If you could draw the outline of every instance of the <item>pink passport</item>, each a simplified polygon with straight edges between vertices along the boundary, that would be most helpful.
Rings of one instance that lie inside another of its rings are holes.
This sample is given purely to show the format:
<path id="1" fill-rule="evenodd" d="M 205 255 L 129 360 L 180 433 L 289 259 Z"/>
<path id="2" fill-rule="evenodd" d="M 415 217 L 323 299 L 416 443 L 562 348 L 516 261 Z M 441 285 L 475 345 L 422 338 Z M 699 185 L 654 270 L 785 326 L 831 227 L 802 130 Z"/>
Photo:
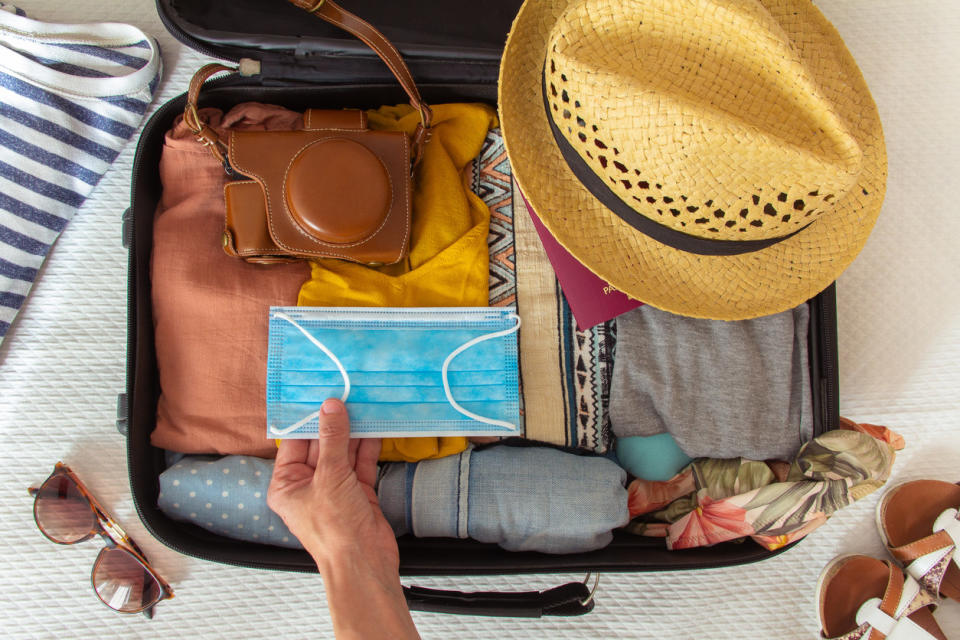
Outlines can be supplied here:
<path id="1" fill-rule="evenodd" d="M 524 201 L 548 257 L 555 272 L 559 283 L 579 329 L 585 330 L 644 304 L 629 297 L 592 272 L 580 262 L 560 244 L 538 218 L 529 202 L 524 197 Z"/>

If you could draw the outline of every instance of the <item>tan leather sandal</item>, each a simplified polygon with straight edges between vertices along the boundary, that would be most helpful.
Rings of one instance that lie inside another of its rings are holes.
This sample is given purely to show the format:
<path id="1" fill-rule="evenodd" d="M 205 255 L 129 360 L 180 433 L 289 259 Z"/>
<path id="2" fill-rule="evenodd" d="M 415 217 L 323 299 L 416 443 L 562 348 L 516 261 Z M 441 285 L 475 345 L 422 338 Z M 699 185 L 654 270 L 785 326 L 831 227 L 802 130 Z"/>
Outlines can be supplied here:
<path id="1" fill-rule="evenodd" d="M 877 508 L 877 525 L 884 542 L 892 555 L 921 586 L 933 594 L 960 602 L 960 515 L 960 486 L 939 480 L 918 480 L 904 483 L 890 489 L 881 499 Z"/>
<path id="2" fill-rule="evenodd" d="M 936 604 L 935 596 L 928 592 L 891 562 L 861 555 L 838 556 L 826 566 L 819 579 L 817 593 L 822 638 L 836 640 L 947 640 L 933 616 L 932 611 Z"/>

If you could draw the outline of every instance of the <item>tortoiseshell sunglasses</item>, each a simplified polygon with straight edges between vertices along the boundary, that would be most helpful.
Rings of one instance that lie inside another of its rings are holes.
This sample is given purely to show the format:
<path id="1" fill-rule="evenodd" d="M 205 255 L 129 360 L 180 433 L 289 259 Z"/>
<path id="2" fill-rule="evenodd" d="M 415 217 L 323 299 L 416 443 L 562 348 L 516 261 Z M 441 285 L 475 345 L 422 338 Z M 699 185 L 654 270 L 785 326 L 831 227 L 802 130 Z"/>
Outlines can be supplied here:
<path id="1" fill-rule="evenodd" d="M 34 518 L 39 529 L 48 539 L 57 544 L 72 545 L 100 535 L 106 543 L 96 559 L 91 574 L 92 585 L 99 599 L 108 607 L 122 613 L 142 613 L 149 618 L 153 618 L 153 607 L 160 601 L 174 597 L 173 590 L 150 566 L 144 554 L 102 507 L 67 465 L 57 461 L 54 471 L 39 488 L 31 487 L 28 492 L 34 497 Z"/>

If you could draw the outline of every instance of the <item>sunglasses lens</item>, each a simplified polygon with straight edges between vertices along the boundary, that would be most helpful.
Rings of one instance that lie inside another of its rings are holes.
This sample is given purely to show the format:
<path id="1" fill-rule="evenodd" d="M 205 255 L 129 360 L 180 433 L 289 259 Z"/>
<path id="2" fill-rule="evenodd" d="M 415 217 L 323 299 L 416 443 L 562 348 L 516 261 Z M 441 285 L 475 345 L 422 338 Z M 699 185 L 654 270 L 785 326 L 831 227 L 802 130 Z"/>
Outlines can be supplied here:
<path id="1" fill-rule="evenodd" d="M 142 611 L 159 601 L 162 590 L 158 582 L 137 558 L 122 548 L 110 547 L 102 550 L 93 570 L 93 584 L 98 596 L 108 606 L 120 612 L 131 613 Z"/>
<path id="2" fill-rule="evenodd" d="M 35 499 L 34 512 L 36 521 L 42 532 L 53 541 L 66 544 L 77 542 L 90 534 L 95 529 L 96 517 L 90 504 L 72 479 L 64 475 L 57 475 L 48 479 L 40 489 Z"/>

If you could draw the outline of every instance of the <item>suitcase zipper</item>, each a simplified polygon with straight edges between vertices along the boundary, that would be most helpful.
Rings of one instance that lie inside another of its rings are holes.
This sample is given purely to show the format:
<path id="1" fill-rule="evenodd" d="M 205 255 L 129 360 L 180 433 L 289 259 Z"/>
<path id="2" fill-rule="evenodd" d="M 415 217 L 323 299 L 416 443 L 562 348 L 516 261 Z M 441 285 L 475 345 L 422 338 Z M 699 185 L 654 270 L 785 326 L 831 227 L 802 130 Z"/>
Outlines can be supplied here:
<path id="1" fill-rule="evenodd" d="M 201 42 L 191 37 L 169 18 L 164 11 L 161 11 L 158 3 L 158 14 L 162 23 L 169 33 L 180 42 L 198 52 L 208 56 L 237 62 L 239 59 L 217 52 L 206 46 Z"/>

